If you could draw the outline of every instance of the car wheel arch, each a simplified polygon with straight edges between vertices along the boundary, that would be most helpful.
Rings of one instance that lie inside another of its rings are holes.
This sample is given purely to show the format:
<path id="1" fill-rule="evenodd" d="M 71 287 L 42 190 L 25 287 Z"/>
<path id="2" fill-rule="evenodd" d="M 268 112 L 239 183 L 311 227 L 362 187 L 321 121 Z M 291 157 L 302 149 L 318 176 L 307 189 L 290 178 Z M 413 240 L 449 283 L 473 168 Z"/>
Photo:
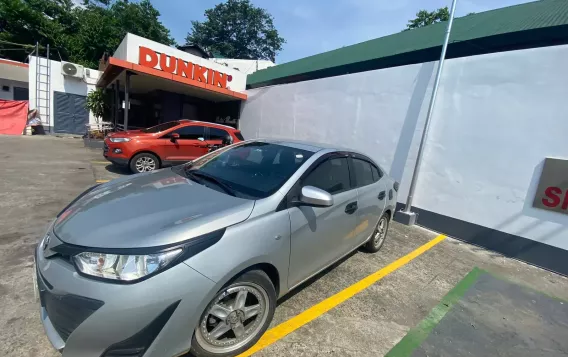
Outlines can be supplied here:
<path id="1" fill-rule="evenodd" d="M 227 274 L 225 278 L 217 282 L 219 286 L 218 290 L 225 286 L 229 285 L 240 276 L 249 271 L 256 270 L 260 270 L 267 274 L 271 281 L 276 291 L 277 296 L 280 297 L 280 292 L 281 294 L 283 284 L 282 279 L 285 278 L 278 270 L 275 265 L 262 260 L 260 261 L 252 261 L 239 266 L 234 270 Z"/>
<path id="2" fill-rule="evenodd" d="M 141 151 L 134 152 L 131 156 L 128 163 L 130 166 L 130 164 L 132 161 L 132 160 L 136 155 L 145 153 L 153 155 L 159 160 L 159 164 L 161 168 L 163 161 L 161 157 L 156 153 L 152 151 L 148 150 L 139 150 Z"/>

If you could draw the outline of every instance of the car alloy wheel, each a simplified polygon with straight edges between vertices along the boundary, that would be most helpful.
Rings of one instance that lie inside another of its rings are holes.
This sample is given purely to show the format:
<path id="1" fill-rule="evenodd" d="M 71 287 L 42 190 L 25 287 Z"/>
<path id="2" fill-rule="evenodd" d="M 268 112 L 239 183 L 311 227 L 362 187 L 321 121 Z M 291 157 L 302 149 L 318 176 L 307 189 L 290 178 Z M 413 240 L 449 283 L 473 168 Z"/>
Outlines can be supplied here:
<path id="1" fill-rule="evenodd" d="M 382 216 L 378 223 L 377 227 L 374 233 L 373 240 L 373 244 L 376 248 L 381 247 L 385 240 L 388 228 L 388 220 L 386 216 Z"/>
<path id="2" fill-rule="evenodd" d="M 220 292 L 209 305 L 203 315 L 195 334 L 196 340 L 205 351 L 215 354 L 226 354 L 241 348 L 255 338 L 262 329 L 269 314 L 269 307 L 270 301 L 266 292 L 261 286 L 250 282 L 240 282 L 236 285 L 230 286 Z"/>
<path id="3" fill-rule="evenodd" d="M 135 166 L 137 171 L 140 172 L 145 172 L 152 171 L 156 169 L 156 164 L 155 160 L 150 157 L 146 156 L 142 156 L 136 160 Z"/>

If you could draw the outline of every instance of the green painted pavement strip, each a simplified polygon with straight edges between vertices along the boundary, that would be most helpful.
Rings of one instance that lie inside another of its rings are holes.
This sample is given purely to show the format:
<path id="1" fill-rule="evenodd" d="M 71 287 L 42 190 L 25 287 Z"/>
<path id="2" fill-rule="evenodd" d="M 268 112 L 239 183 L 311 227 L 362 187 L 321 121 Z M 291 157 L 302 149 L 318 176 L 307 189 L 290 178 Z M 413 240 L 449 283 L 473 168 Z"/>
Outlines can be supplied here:
<path id="1" fill-rule="evenodd" d="M 406 334 L 399 343 L 388 352 L 385 357 L 409 357 L 416 348 L 420 346 L 423 341 L 427 338 L 433 329 L 442 319 L 455 303 L 459 301 L 470 287 L 476 282 L 479 276 L 485 272 L 476 267 L 471 271 L 451 290 L 443 298 L 438 305 L 431 310 L 428 316 Z"/>

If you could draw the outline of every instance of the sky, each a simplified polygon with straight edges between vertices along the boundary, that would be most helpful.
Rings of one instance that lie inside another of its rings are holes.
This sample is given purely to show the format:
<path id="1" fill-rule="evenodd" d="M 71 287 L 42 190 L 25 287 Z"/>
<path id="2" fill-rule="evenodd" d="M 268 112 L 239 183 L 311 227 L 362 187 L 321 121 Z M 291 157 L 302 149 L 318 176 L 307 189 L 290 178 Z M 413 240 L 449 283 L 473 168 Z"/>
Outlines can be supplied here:
<path id="1" fill-rule="evenodd" d="M 274 18 L 275 27 L 286 41 L 281 52 L 277 55 L 276 62 L 283 63 L 398 32 L 405 28 L 408 20 L 414 18 L 418 11 L 424 9 L 430 11 L 446 6 L 451 7 L 451 0 L 279 0 L 251 0 L 254 5 L 266 9 Z M 185 43 L 185 38 L 191 27 L 191 20 L 203 21 L 205 10 L 223 1 L 217 0 L 150 0 L 160 12 L 162 23 L 171 30 L 172 35 L 179 44 Z M 472 12 L 480 12 L 527 2 L 527 0 L 457 0 L 456 17 L 463 16 Z"/>

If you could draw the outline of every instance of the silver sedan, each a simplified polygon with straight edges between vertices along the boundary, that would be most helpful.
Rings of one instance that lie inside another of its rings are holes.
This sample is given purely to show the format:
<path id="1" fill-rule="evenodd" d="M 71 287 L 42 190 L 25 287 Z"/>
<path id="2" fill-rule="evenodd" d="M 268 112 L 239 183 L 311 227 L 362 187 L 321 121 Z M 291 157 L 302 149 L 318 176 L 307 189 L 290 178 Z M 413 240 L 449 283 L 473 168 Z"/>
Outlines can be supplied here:
<path id="1" fill-rule="evenodd" d="M 189 351 L 196 356 L 234 356 L 251 347 L 269 326 L 278 299 L 360 246 L 372 252 L 378 251 L 384 243 L 390 221 L 395 209 L 398 186 L 374 161 L 361 153 L 317 144 L 269 140 L 245 141 L 219 150 L 184 165 L 118 179 L 88 190 L 72 202 L 57 216 L 35 251 L 37 282 L 40 294 L 41 318 L 49 341 L 66 356 L 96 357 L 125 356 L 168 357 Z"/>

